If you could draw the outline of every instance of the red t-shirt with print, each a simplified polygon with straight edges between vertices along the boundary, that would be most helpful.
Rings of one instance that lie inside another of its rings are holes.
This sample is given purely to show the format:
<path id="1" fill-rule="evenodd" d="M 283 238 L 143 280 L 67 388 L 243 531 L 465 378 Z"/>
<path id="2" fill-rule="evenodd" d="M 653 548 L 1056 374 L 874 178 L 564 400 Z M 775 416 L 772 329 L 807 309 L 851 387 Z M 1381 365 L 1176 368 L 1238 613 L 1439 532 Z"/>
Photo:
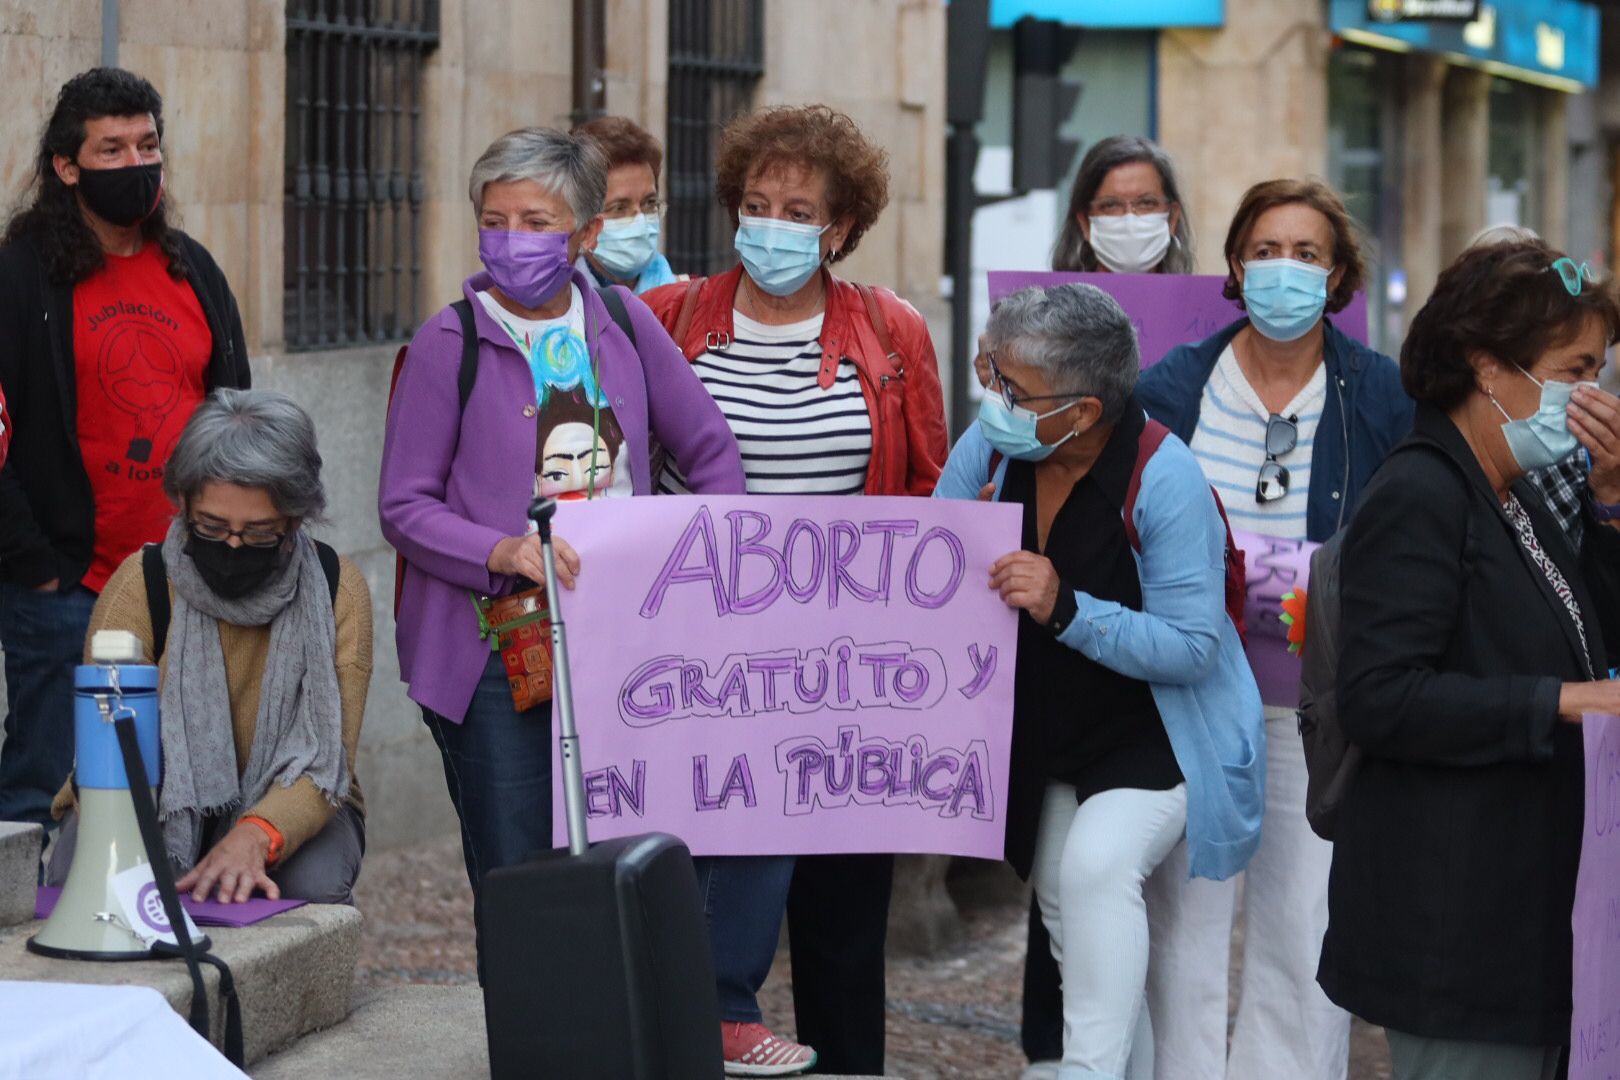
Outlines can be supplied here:
<path id="1" fill-rule="evenodd" d="M 186 422 L 204 397 L 205 375 L 212 348 L 212 336 L 204 312 L 189 283 L 169 276 L 166 256 L 150 242 L 139 253 L 125 257 L 107 255 L 105 267 L 75 287 L 73 297 L 73 338 L 77 378 L 77 435 L 95 500 L 94 558 L 82 584 L 98 593 L 122 561 L 142 544 L 163 539 L 173 510 L 162 491 L 163 468 Z"/>

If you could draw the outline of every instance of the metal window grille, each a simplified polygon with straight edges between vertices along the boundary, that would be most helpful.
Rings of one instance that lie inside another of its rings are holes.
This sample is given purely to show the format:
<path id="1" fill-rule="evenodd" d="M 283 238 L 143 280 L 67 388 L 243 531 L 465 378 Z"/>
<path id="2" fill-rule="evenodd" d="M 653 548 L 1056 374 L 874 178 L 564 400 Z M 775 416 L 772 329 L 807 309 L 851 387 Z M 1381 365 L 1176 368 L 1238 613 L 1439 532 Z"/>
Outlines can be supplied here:
<path id="1" fill-rule="evenodd" d="M 424 191 L 421 130 L 424 58 L 439 42 L 438 0 L 287 0 L 287 125 L 285 175 L 284 311 L 286 347 L 296 351 L 400 340 L 417 325 L 420 269 L 420 220 Z"/>
<path id="2" fill-rule="evenodd" d="M 764 71 L 763 0 L 669 0 L 668 195 L 668 255 L 676 272 L 698 275 L 720 272 L 735 263 L 730 219 L 714 196 L 714 158 L 718 134 L 727 121 L 752 107 L 754 90 Z"/>

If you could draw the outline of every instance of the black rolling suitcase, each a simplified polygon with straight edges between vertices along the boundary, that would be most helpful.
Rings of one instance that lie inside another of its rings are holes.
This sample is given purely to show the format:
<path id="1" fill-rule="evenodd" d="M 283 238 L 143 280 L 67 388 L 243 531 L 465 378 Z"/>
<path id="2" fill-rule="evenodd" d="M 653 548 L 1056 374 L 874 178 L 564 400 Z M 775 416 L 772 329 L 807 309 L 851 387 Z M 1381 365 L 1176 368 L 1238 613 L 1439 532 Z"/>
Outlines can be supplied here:
<path id="1" fill-rule="evenodd" d="M 707 932 L 690 853 L 678 837 L 653 833 L 588 845 L 583 780 L 573 713 L 564 625 L 558 603 L 550 525 L 555 506 L 550 500 L 536 500 L 529 510 L 542 539 L 554 648 L 554 714 L 559 726 L 570 850 L 545 853 L 530 863 L 492 871 L 485 878 L 482 903 L 486 1019 L 493 1080 L 716 1080 L 723 1075 L 719 1014 Z"/>

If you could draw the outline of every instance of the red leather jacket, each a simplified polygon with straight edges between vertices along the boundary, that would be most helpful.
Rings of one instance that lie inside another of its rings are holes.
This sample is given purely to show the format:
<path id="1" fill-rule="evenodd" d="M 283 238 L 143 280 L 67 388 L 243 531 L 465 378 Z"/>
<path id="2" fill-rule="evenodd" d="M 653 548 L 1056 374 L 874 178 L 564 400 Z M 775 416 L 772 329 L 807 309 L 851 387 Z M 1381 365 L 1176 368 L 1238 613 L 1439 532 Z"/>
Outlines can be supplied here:
<path id="1" fill-rule="evenodd" d="M 873 451 L 864 494 L 930 496 L 949 451 L 937 362 L 925 322 L 916 309 L 887 289 L 855 285 L 824 271 L 827 300 L 820 342 L 824 359 L 820 375 L 822 389 L 831 387 L 840 359 L 848 357 L 857 368 L 873 429 Z M 717 276 L 662 286 L 641 296 L 691 362 L 704 353 L 711 342 L 728 343 L 733 331 L 733 310 L 743 268 L 739 266 Z"/>

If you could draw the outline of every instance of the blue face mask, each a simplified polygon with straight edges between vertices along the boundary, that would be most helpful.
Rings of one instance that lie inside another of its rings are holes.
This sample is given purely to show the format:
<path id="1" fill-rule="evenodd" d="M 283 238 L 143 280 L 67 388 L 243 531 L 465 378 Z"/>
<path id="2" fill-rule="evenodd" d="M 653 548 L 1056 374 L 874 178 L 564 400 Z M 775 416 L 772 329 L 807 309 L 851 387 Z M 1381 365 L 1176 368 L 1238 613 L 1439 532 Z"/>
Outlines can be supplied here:
<path id="1" fill-rule="evenodd" d="M 1581 385 L 1596 387 L 1597 383 L 1573 383 L 1550 380 L 1545 382 L 1537 380 L 1522 369 L 1517 369 L 1541 388 L 1540 402 L 1536 412 L 1526 419 L 1513 419 L 1492 394 L 1487 396 L 1508 421 L 1503 430 L 1510 452 L 1521 468 L 1532 471 L 1554 465 L 1573 454 L 1579 447 L 1578 440 L 1568 427 L 1567 407 L 1576 388 Z"/>
<path id="2" fill-rule="evenodd" d="M 639 213 L 629 219 L 605 221 L 593 253 L 596 262 L 610 274 L 623 279 L 636 278 L 657 255 L 660 224 L 658 216 Z"/>
<path id="3" fill-rule="evenodd" d="M 1045 444 L 1040 441 L 1036 428 L 1039 421 L 1073 407 L 1075 401 L 1039 415 L 1024 407 L 1009 407 L 996 391 L 988 390 L 980 402 L 978 416 L 982 433 L 993 448 L 1007 457 L 1025 461 L 1038 462 L 1048 457 L 1061 445 L 1076 434 L 1073 430 L 1053 444 Z"/>
<path id="4" fill-rule="evenodd" d="M 820 236 L 829 226 L 818 226 L 740 215 L 735 241 L 735 247 L 751 280 L 767 293 L 778 297 L 790 295 L 805 285 L 821 266 Z"/>
<path id="5" fill-rule="evenodd" d="M 1294 260 L 1278 258 L 1244 262 L 1243 301 L 1251 323 L 1262 335 L 1273 341 L 1284 342 L 1297 340 L 1314 327 L 1324 314 L 1330 270 Z"/>

